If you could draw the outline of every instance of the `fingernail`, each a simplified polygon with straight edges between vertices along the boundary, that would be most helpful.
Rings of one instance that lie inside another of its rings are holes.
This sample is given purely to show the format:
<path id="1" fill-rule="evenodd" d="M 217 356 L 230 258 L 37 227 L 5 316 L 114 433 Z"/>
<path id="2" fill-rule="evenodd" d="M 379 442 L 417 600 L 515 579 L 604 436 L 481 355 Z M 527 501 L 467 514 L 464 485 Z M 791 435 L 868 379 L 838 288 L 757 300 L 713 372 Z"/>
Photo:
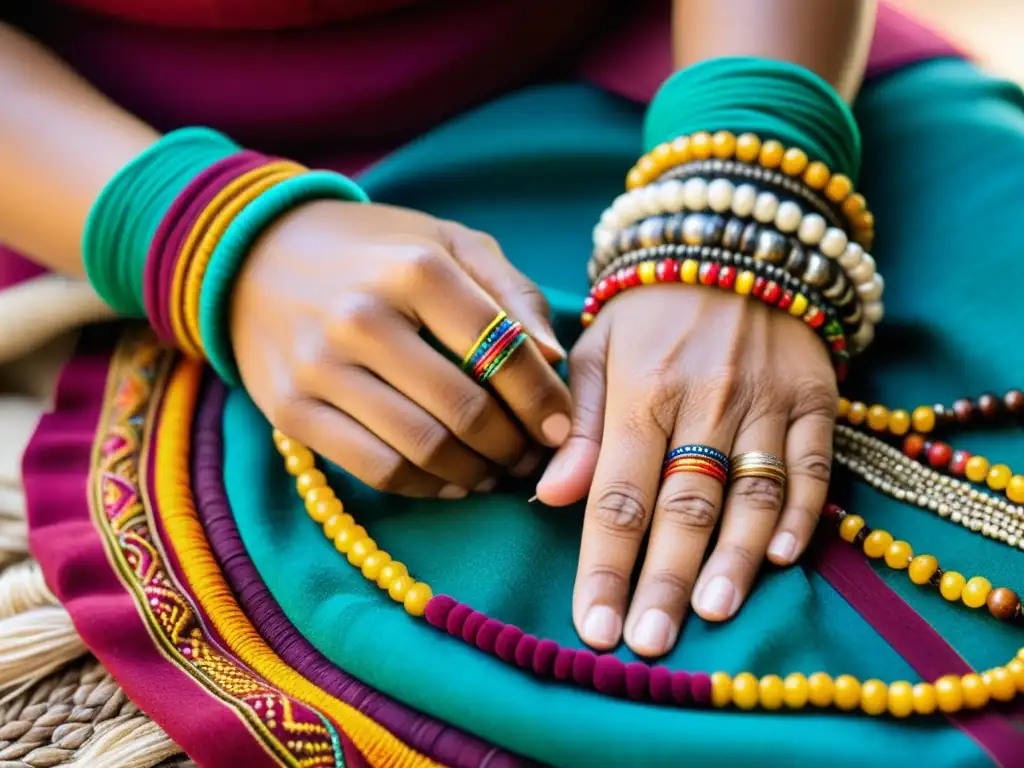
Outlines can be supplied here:
<path id="1" fill-rule="evenodd" d="M 468 490 L 453 484 L 448 484 L 441 488 L 438 494 L 439 498 L 447 500 L 453 500 L 465 498 L 468 494 Z"/>
<path id="2" fill-rule="evenodd" d="M 618 641 L 621 631 L 621 620 L 616 612 L 609 607 L 600 605 L 592 607 L 586 616 L 583 627 L 584 641 L 593 646 L 608 647 L 615 645 Z"/>
<path id="3" fill-rule="evenodd" d="M 670 617 L 664 611 L 657 609 L 648 609 L 641 616 L 634 629 L 631 646 L 633 650 L 644 655 L 661 655 L 668 651 L 674 641 L 675 628 Z"/>
<path id="4" fill-rule="evenodd" d="M 733 605 L 738 594 L 732 582 L 724 576 L 716 576 L 702 589 L 698 602 L 698 606 L 703 613 L 712 618 L 726 618 L 733 613 Z"/>
<path id="5" fill-rule="evenodd" d="M 774 537 L 768 549 L 768 554 L 779 560 L 787 563 L 791 562 L 794 556 L 796 548 L 796 541 L 794 536 L 788 532 L 783 532 Z"/>
<path id="6" fill-rule="evenodd" d="M 513 476 L 521 478 L 529 476 L 538 466 L 542 458 L 542 454 L 538 451 L 530 451 L 509 471 Z"/>
<path id="7" fill-rule="evenodd" d="M 475 492 L 480 493 L 485 493 L 489 492 L 495 488 L 497 484 L 497 479 L 493 477 L 489 477 L 480 482 L 474 489 Z"/>
<path id="8" fill-rule="evenodd" d="M 564 414 L 555 414 L 548 417 L 542 422 L 541 431 L 545 438 L 552 447 L 558 447 L 568 438 L 571 427 L 571 422 L 568 416 Z"/>

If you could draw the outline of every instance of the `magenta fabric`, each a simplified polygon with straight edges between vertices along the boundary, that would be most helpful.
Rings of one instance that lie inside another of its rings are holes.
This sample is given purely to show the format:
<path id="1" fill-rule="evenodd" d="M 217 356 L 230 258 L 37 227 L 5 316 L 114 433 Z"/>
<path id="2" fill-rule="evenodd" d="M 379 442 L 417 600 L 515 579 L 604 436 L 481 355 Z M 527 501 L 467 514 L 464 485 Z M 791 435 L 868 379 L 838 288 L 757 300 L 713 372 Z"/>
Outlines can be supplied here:
<path id="1" fill-rule="evenodd" d="M 0 244 L 0 292 L 13 287 L 21 283 L 46 273 L 47 269 L 31 261 L 12 249 Z"/>
<path id="2" fill-rule="evenodd" d="M 144 291 L 147 313 L 152 326 L 161 338 L 170 344 L 177 344 L 170 317 L 170 301 L 174 275 L 182 248 L 198 217 L 224 187 L 238 177 L 267 163 L 270 159 L 258 152 L 246 151 L 231 156 L 213 165 L 194 179 L 172 203 L 155 234 L 147 260 L 144 276 Z"/>
<path id="3" fill-rule="evenodd" d="M 479 739 L 411 709 L 363 684 L 323 657 L 290 623 L 266 587 L 248 556 L 235 523 L 223 483 L 223 446 L 222 421 L 227 389 L 221 381 L 210 376 L 202 393 L 193 431 L 192 480 L 196 508 L 209 542 L 225 577 L 250 620 L 270 647 L 294 669 L 327 693 L 358 709 L 414 749 L 443 764 L 457 768 L 523 768 L 534 765 L 532 761 L 510 754 Z"/>
<path id="4" fill-rule="evenodd" d="M 975 671 L 914 609 L 889 588 L 863 555 L 834 535 L 821 536 L 820 546 L 815 551 L 815 567 L 836 591 L 926 680 L 934 680 L 946 674 L 964 675 Z M 1021 734 L 1024 729 L 1024 702 L 1019 698 L 1005 709 L 989 708 L 979 712 L 964 711 L 946 715 L 949 722 L 971 737 L 1001 768 L 1018 768 L 1021 764 Z"/>

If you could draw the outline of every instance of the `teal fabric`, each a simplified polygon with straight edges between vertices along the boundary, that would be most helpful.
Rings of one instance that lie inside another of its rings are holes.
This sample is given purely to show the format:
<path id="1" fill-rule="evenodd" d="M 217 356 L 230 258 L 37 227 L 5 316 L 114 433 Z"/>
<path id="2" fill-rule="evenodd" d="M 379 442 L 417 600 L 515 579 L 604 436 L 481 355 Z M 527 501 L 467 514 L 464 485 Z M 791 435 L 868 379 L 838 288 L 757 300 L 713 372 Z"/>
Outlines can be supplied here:
<path id="1" fill-rule="evenodd" d="M 225 413 L 227 489 L 245 543 L 263 578 L 292 621 L 328 657 L 366 682 L 414 706 L 520 753 L 560 766 L 863 765 L 988 765 L 974 742 L 941 717 L 900 722 L 809 711 L 777 714 L 681 710 L 619 701 L 560 684 L 542 683 L 409 617 L 341 558 L 304 512 L 271 444 L 268 424 L 243 392 L 235 391 Z M 878 217 L 878 259 L 887 277 L 889 318 L 851 393 L 906 407 L 1020 384 L 1014 291 L 1024 278 L 1024 259 L 1013 213 L 1024 197 L 1024 110 L 1018 90 L 985 78 L 966 64 L 937 61 L 872 85 L 857 104 L 865 149 L 864 186 Z M 563 342 L 575 339 L 591 227 L 640 151 L 642 109 L 584 86 L 561 84 L 510 95 L 448 124 L 390 157 L 360 180 L 373 199 L 422 209 L 492 232 L 512 259 L 550 292 Z M 379 543 L 435 588 L 537 635 L 579 648 L 570 620 L 570 599 L 580 533 L 581 510 L 553 510 L 527 504 L 529 487 L 453 502 L 422 502 L 377 495 L 335 471 L 331 483 Z M 822 670 L 890 680 L 916 679 L 910 668 L 821 578 L 800 566 L 767 572 L 736 620 L 718 626 L 689 618 L 678 646 L 665 662 L 671 668 L 788 673 Z M 1020 588 L 1022 555 L 857 485 L 846 492 L 852 509 L 939 557 L 943 565 Z M 892 584 L 979 669 L 1007 661 L 1019 644 L 1017 633 L 982 614 L 951 606 L 896 573 Z M 964 441 L 1018 467 L 1024 464 L 1018 432 Z"/>
<path id="2" fill-rule="evenodd" d="M 802 148 L 812 160 L 822 161 L 834 172 L 842 172 L 857 181 L 861 162 L 861 137 L 852 112 L 833 87 L 812 71 L 793 63 L 754 57 L 723 57 L 703 61 L 676 72 L 658 89 L 647 111 L 643 127 L 644 149 L 649 150 L 662 143 L 701 131 L 729 130 L 736 134 L 750 132 L 764 139 L 776 139 L 785 146 Z"/>

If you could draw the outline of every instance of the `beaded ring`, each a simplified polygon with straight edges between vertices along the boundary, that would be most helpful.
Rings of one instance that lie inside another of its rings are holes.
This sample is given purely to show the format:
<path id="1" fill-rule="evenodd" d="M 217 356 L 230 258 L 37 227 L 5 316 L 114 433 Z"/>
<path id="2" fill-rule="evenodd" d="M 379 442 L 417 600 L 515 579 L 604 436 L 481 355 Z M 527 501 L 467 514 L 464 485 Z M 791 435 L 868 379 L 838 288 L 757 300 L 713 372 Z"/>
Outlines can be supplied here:
<path id="1" fill-rule="evenodd" d="M 662 480 L 674 474 L 685 472 L 691 472 L 710 476 L 724 486 L 728 480 L 730 462 L 723 453 L 709 446 L 694 444 L 688 444 L 671 449 L 663 463 Z"/>
<path id="2" fill-rule="evenodd" d="M 471 374 L 478 383 L 483 384 L 497 372 L 528 337 L 520 323 L 509 319 L 505 312 L 501 312 L 486 328 L 463 359 L 462 368 Z"/>
<path id="3" fill-rule="evenodd" d="M 863 196 L 856 194 L 851 180 L 844 174 L 833 174 L 826 164 L 817 161 L 811 162 L 804 151 L 795 147 L 787 149 L 780 142 L 773 140 L 763 141 L 755 134 L 745 133 L 737 137 L 728 131 L 718 131 L 714 135 L 704 131 L 661 144 L 640 158 L 626 176 L 626 188 L 630 190 L 647 185 L 669 169 L 697 160 L 707 160 L 713 157 L 722 160 L 735 160 L 749 164 L 755 163 L 768 170 L 779 169 L 788 176 L 801 179 L 811 190 L 822 190 L 827 198 L 840 207 L 846 217 L 856 241 L 869 250 L 874 236 L 874 217 L 867 209 Z"/>

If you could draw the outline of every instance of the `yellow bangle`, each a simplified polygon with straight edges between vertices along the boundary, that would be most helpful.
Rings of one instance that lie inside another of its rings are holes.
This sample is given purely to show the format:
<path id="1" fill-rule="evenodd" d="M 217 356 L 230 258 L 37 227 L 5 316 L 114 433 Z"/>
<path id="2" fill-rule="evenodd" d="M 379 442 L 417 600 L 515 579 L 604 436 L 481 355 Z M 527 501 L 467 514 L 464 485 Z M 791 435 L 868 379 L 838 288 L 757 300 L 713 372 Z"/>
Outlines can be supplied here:
<path id="1" fill-rule="evenodd" d="M 874 216 L 867 208 L 863 195 L 855 192 L 851 181 L 846 175 L 832 172 L 827 165 L 818 161 L 811 162 L 804 151 L 795 147 L 787 149 L 777 140 L 763 141 L 755 134 L 745 133 L 737 137 L 727 131 L 719 131 L 714 134 L 700 132 L 660 144 L 640 158 L 626 176 L 626 189 L 631 190 L 648 185 L 671 168 L 686 164 L 710 159 L 729 160 L 758 165 L 768 170 L 777 171 L 800 181 L 839 208 L 848 222 L 855 241 L 870 251 L 874 236 Z"/>
<path id="2" fill-rule="evenodd" d="M 193 252 L 209 224 L 221 209 L 239 192 L 268 174 L 280 170 L 281 163 L 274 162 L 250 171 L 240 176 L 224 187 L 200 214 L 187 237 L 176 265 L 169 300 L 168 313 L 173 331 L 179 345 L 186 353 L 194 357 L 202 357 L 198 344 L 189 337 L 184 321 L 182 300 L 186 277 Z"/>

